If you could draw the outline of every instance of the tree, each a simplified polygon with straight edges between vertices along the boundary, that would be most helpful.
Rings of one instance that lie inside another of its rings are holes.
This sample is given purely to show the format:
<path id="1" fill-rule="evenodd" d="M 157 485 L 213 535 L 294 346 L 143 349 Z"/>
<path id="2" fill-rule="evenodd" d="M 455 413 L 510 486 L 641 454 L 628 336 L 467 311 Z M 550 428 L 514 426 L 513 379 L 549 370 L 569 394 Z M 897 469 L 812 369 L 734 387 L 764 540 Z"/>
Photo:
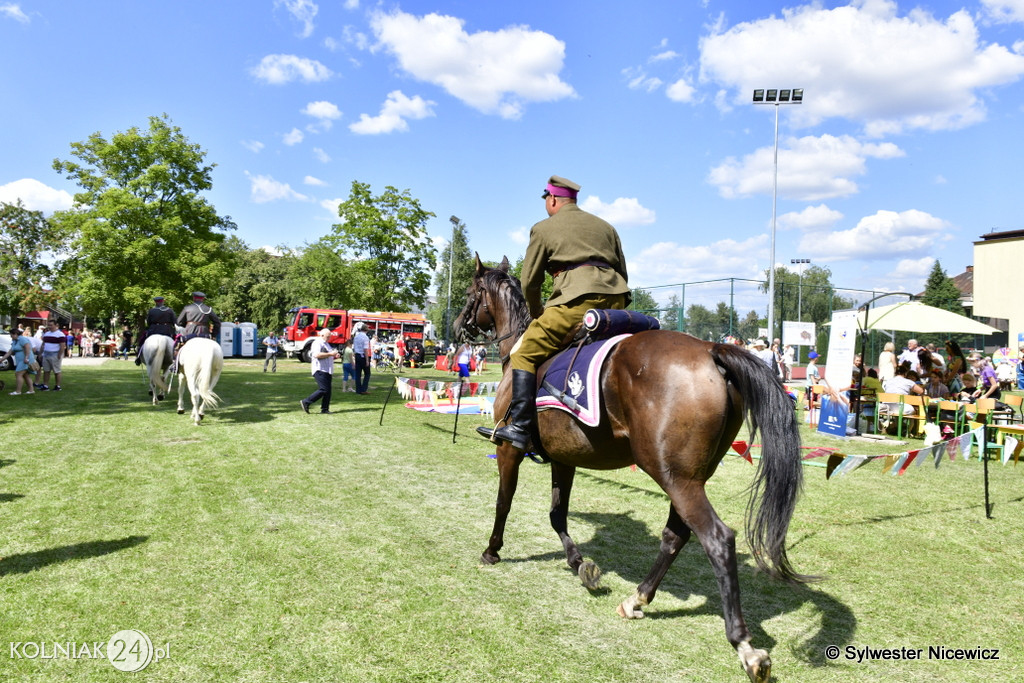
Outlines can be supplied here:
<path id="1" fill-rule="evenodd" d="M 674 330 L 681 330 L 679 323 L 683 316 L 680 315 L 681 301 L 680 296 L 676 294 L 671 294 L 669 300 L 661 318 L 661 325 L 663 329 Z"/>
<path id="2" fill-rule="evenodd" d="M 942 268 L 936 259 L 927 279 L 925 289 L 920 300 L 924 304 L 953 312 L 959 315 L 965 315 L 965 310 L 961 302 L 962 294 L 953 281 Z M 969 335 L 956 335 L 926 334 L 917 336 L 919 343 L 925 345 L 932 343 L 941 351 L 947 338 L 952 338 L 960 344 L 968 344 L 973 342 L 973 337 Z M 898 336 L 897 341 L 903 343 L 907 339 L 915 335 L 907 334 Z"/>
<path id="3" fill-rule="evenodd" d="M 61 280 L 69 294 L 88 315 L 119 312 L 139 322 L 151 304 L 153 293 L 161 293 L 172 307 L 180 307 L 193 289 L 214 290 L 231 269 L 231 254 L 223 247 L 224 233 L 236 227 L 229 217 L 221 217 L 200 194 L 212 188 L 212 165 L 205 165 L 205 151 L 191 142 L 165 116 L 150 117 L 148 131 L 133 128 L 116 134 L 108 141 L 98 131 L 83 142 L 71 143 L 72 154 L 79 162 L 54 159 L 53 168 L 81 186 L 72 209 L 55 213 L 52 221 L 73 236 L 73 255 L 62 265 Z"/>
<path id="4" fill-rule="evenodd" d="M 251 249 L 237 237 L 229 237 L 225 246 L 234 254 L 236 266 L 231 276 L 223 280 L 217 299 L 221 315 L 226 319 L 235 319 L 256 323 L 258 330 L 279 330 L 286 324 L 289 309 L 298 301 L 293 292 L 294 283 L 291 278 L 299 259 L 284 249 L 280 255 L 272 254 L 261 248 Z"/>
<path id="5" fill-rule="evenodd" d="M 776 331 L 769 331 L 770 338 L 780 337 L 781 324 L 784 320 L 814 322 L 818 327 L 830 321 L 832 312 L 854 307 L 853 299 L 838 295 L 831 282 L 831 270 L 814 264 L 804 269 L 802 277 L 798 272 L 790 271 L 784 267 L 777 267 L 775 278 L 775 317 Z M 767 271 L 766 280 L 759 286 L 762 292 L 768 292 Z"/>
<path id="6" fill-rule="evenodd" d="M 439 267 L 435 274 L 434 280 L 436 295 L 436 303 L 428 313 L 435 329 L 447 335 L 450 331 L 450 325 L 465 303 L 467 290 L 471 284 L 475 268 L 474 255 L 470 248 L 465 223 L 453 216 L 453 232 L 452 239 L 446 247 L 440 250 Z M 449 272 L 451 276 L 450 291 L 452 296 L 449 301 Z"/>
<path id="7" fill-rule="evenodd" d="M 719 325 L 714 313 L 704 306 L 699 304 L 691 304 L 687 310 L 686 331 L 690 334 L 700 339 L 707 340 L 717 340 L 719 333 Z"/>
<path id="8" fill-rule="evenodd" d="M 47 256 L 57 254 L 64 250 L 63 232 L 45 218 L 42 212 L 27 210 L 19 198 L 14 204 L 0 203 L 0 313 L 5 314 L 14 320 L 22 310 L 32 310 L 53 302 L 56 295 L 52 290 L 46 289 L 52 272 Z"/>
<path id="9" fill-rule="evenodd" d="M 656 301 L 649 291 L 639 288 L 634 288 L 632 291 L 632 300 L 628 308 L 631 310 L 644 312 L 657 311 L 659 307 Z"/>
<path id="10" fill-rule="evenodd" d="M 369 184 L 353 181 L 349 198 L 339 206 L 338 213 L 343 222 L 332 226 L 333 233 L 321 241 L 333 247 L 340 255 L 349 258 L 361 284 L 360 298 L 351 307 L 381 310 L 403 311 L 424 305 L 436 263 L 435 253 L 426 231 L 426 222 L 436 214 L 422 209 L 418 200 L 412 198 L 408 190 L 401 192 L 388 185 L 382 195 L 372 196 Z"/>

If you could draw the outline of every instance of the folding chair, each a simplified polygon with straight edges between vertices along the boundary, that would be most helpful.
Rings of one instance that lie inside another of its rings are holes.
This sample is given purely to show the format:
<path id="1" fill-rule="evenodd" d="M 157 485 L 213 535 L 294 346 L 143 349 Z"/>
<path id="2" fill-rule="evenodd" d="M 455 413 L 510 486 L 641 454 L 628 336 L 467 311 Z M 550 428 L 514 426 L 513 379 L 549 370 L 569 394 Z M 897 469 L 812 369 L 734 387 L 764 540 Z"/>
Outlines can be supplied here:
<path id="1" fill-rule="evenodd" d="M 964 406 L 965 410 L 968 414 L 973 413 L 975 417 L 974 421 L 969 421 L 970 426 L 973 428 L 984 425 L 991 428 L 985 430 L 989 436 L 984 445 L 983 452 L 986 456 L 989 451 L 995 451 L 998 457 L 1002 451 L 1002 446 L 1001 442 L 992 440 L 993 436 L 998 439 L 998 430 L 992 426 L 992 415 L 995 410 L 995 399 L 978 399 L 975 404 L 968 404 Z"/>

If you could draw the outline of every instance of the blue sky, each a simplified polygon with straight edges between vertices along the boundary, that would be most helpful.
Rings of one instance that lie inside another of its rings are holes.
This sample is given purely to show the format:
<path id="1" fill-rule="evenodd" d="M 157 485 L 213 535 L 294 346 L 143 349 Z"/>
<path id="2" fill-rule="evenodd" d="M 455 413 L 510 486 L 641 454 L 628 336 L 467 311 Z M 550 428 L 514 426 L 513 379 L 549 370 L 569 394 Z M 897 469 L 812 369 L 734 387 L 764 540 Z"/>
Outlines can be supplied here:
<path id="1" fill-rule="evenodd" d="M 991 230 L 1020 229 L 1024 149 L 1024 0 L 911 3 L 879 1 L 797 4 L 673 0 L 624 2 L 368 2 L 361 0 L 133 1 L 0 0 L 0 93 L 0 201 L 22 200 L 33 210 L 68 208 L 75 186 L 52 171 L 53 158 L 71 159 L 69 145 L 97 131 L 108 137 L 164 113 L 217 165 L 209 201 L 238 224 L 237 235 L 252 246 L 301 246 L 327 233 L 353 180 L 410 191 L 435 217 L 428 229 L 440 246 L 450 233 L 450 215 L 463 219 L 473 248 L 488 260 L 522 255 L 530 226 L 544 217 L 540 194 L 549 175 L 558 173 L 582 184 L 581 205 L 609 219 L 620 231 L 633 285 L 645 287 L 730 277 L 758 279 L 770 263 L 774 107 L 751 104 L 753 88 L 804 88 L 804 104 L 780 107 L 776 264 L 802 257 L 832 269 L 835 285 L 878 291 L 919 291 L 935 259 L 953 276 L 972 262 L 972 242 Z"/>

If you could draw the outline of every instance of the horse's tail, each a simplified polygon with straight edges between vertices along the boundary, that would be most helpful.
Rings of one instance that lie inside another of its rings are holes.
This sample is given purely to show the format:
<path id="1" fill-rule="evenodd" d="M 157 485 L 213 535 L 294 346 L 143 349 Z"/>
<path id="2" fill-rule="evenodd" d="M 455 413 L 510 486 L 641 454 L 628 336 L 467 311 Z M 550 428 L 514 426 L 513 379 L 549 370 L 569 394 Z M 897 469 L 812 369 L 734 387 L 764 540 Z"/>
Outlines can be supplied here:
<path id="1" fill-rule="evenodd" d="M 804 583 L 819 578 L 796 573 L 788 558 L 785 543 L 789 526 L 802 485 L 803 474 L 800 453 L 800 437 L 793 403 L 780 380 L 764 362 L 745 349 L 733 345 L 715 344 L 711 351 L 716 363 L 725 370 L 725 377 L 743 397 L 745 417 L 750 426 L 752 442 L 757 431 L 761 431 L 762 453 L 754 480 L 750 485 L 746 516 L 746 538 L 758 567 L 776 577 L 789 582 Z"/>
<path id="2" fill-rule="evenodd" d="M 149 349 L 152 354 L 149 358 L 145 358 L 147 365 L 147 370 L 150 382 L 155 387 L 162 393 L 168 393 L 169 389 L 167 384 L 164 379 L 164 364 L 165 354 L 167 346 L 163 343 L 159 343 Z"/>

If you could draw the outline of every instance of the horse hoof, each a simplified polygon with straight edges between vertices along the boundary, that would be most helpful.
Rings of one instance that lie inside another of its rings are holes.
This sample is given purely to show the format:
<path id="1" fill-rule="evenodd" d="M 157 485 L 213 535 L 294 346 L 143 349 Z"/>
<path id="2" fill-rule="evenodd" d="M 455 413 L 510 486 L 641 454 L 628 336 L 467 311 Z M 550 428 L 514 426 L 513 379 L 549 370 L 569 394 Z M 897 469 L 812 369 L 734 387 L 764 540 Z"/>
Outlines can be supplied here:
<path id="1" fill-rule="evenodd" d="M 627 619 L 641 619 L 645 616 L 641 608 L 648 603 L 646 600 L 641 598 L 638 593 L 622 602 L 617 608 L 617 612 L 620 617 Z"/>
<path id="2" fill-rule="evenodd" d="M 585 561 L 578 567 L 578 575 L 583 585 L 590 590 L 597 590 L 600 586 L 601 570 L 593 561 Z"/>
<path id="3" fill-rule="evenodd" d="M 177 412 L 180 415 L 185 413 L 184 409 L 178 409 Z"/>
<path id="4" fill-rule="evenodd" d="M 737 649 L 737 653 L 744 669 L 752 683 L 765 683 L 770 679 L 772 663 L 767 652 L 763 650 L 753 648 L 747 641 L 740 643 Z"/>
<path id="5" fill-rule="evenodd" d="M 491 565 L 496 564 L 500 562 L 500 557 L 496 554 L 491 554 L 486 552 L 481 556 L 481 560 L 484 564 Z"/>

